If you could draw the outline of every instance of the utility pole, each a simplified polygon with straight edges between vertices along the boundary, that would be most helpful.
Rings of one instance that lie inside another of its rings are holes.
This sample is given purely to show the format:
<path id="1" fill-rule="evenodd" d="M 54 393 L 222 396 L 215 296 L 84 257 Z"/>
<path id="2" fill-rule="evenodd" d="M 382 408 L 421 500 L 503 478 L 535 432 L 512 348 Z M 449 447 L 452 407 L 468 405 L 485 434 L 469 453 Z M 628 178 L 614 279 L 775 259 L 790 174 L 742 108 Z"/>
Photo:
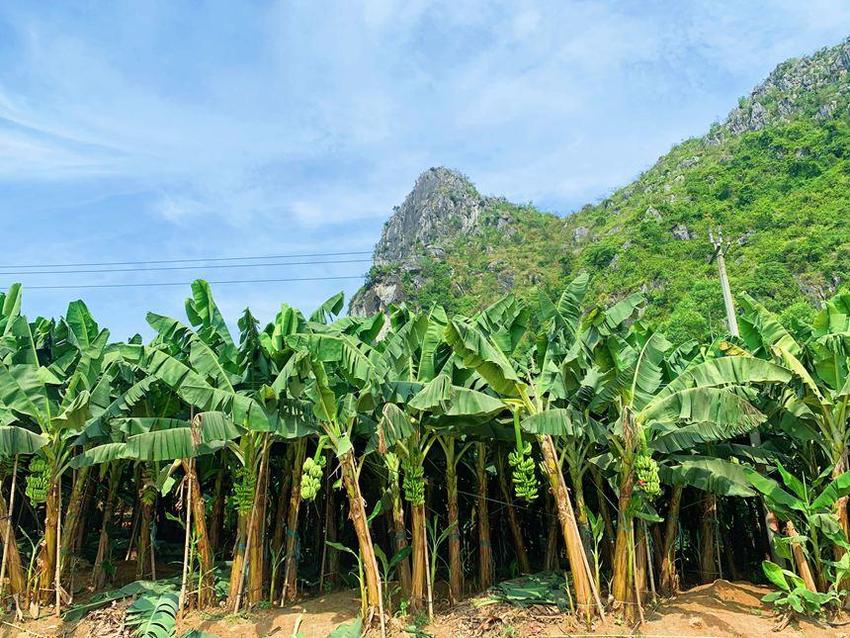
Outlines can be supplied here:
<path id="1" fill-rule="evenodd" d="M 709 228 L 709 238 L 715 250 L 714 257 L 717 263 L 726 313 L 727 325 L 730 334 L 735 337 L 740 337 L 739 332 L 733 298 L 731 292 L 726 269 L 725 258 L 725 247 L 723 241 L 722 230 L 718 229 L 716 238 L 712 228 Z"/>
<path id="2" fill-rule="evenodd" d="M 717 263 L 726 314 L 727 326 L 731 336 L 740 337 L 733 297 L 727 275 L 725 260 L 725 247 L 722 233 L 722 229 L 718 228 L 716 237 L 713 228 L 709 227 L 709 238 L 715 250 L 711 259 L 715 259 Z M 774 552 L 774 537 L 779 531 L 778 522 L 774 513 L 768 508 L 762 499 L 760 499 L 763 510 L 765 529 L 771 559 L 784 567 L 785 561 Z M 753 448 L 759 448 L 762 442 L 759 430 L 754 428 L 749 434 L 750 443 Z M 762 465 L 756 465 L 759 471 L 763 470 Z"/>

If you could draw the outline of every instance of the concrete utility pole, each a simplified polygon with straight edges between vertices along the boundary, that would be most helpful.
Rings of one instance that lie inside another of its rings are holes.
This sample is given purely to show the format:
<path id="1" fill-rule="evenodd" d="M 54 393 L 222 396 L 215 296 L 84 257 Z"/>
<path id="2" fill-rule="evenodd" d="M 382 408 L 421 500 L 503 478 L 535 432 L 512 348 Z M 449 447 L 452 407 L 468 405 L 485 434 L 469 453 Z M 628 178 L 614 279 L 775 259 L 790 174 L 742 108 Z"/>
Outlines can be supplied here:
<path id="1" fill-rule="evenodd" d="M 730 334 L 735 337 L 740 337 L 734 303 L 728 279 L 725 262 L 725 248 L 722 234 L 722 230 L 718 228 L 716 236 L 714 230 L 710 226 L 709 231 L 709 238 L 715 250 L 715 252 L 711 259 L 715 259 L 717 263 L 726 313 L 727 324 Z M 761 441 L 760 433 L 756 429 L 750 432 L 751 445 L 756 446 L 761 446 Z"/>
<path id="2" fill-rule="evenodd" d="M 718 228 L 716 237 L 713 230 L 710 226 L 709 231 L 709 238 L 715 250 L 712 259 L 716 259 L 721 285 L 724 302 L 729 333 L 734 337 L 740 336 L 733 298 L 727 275 L 725 260 L 725 248 L 722 233 L 722 229 Z M 774 537 L 779 530 L 777 518 L 773 512 L 764 504 L 763 499 L 760 499 L 763 510 L 766 534 L 771 559 L 781 565 L 785 566 L 785 561 L 774 552 Z M 749 432 L 750 443 L 752 447 L 759 448 L 762 442 L 759 430 L 755 429 Z M 759 471 L 763 470 L 762 466 L 756 465 Z"/>
<path id="3" fill-rule="evenodd" d="M 723 242 L 722 230 L 718 229 L 716 238 L 713 229 L 709 228 L 709 237 L 711 242 L 715 249 L 714 257 L 717 263 L 725 307 L 728 330 L 733 337 L 740 337 L 739 332 L 734 304 L 728 279 L 725 262 L 725 248 Z"/>

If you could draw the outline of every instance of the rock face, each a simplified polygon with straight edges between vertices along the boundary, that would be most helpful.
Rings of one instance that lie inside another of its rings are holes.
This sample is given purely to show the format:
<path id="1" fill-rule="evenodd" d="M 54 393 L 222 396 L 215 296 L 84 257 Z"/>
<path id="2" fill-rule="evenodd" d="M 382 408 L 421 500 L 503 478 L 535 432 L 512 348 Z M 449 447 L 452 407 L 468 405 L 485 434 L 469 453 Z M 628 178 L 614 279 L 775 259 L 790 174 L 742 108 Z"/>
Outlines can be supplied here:
<path id="1" fill-rule="evenodd" d="M 399 263 L 409 259 L 413 251 L 436 246 L 446 236 L 469 232 L 475 227 L 482 209 L 483 199 L 469 180 L 458 172 L 440 167 L 429 169 L 419 176 L 412 191 L 401 205 L 394 208 L 393 214 L 385 224 L 381 238 L 375 247 L 374 258 L 376 265 Z"/>
<path id="2" fill-rule="evenodd" d="M 460 173 L 443 167 L 429 168 L 419 176 L 412 190 L 401 205 L 395 207 L 392 215 L 386 223 L 373 255 L 373 266 L 368 283 L 356 293 L 351 302 L 349 312 L 353 315 L 364 315 L 386 310 L 389 304 L 404 300 L 401 278 L 404 273 L 415 273 L 420 255 L 442 256 L 442 243 L 459 235 L 474 232 L 488 198 L 482 197 L 468 179 Z"/>
<path id="3" fill-rule="evenodd" d="M 748 97 L 742 100 L 737 108 L 733 109 L 721 127 L 710 135 L 710 141 L 716 142 L 725 134 L 735 135 L 750 131 L 757 131 L 769 124 L 787 120 L 812 108 L 810 100 L 812 93 L 828 87 L 837 87 L 839 92 L 848 90 L 845 80 L 850 72 L 850 37 L 839 45 L 823 49 L 810 56 L 791 59 L 777 66 L 764 82 L 755 87 Z M 830 117 L 839 96 L 832 101 L 819 105 L 818 116 L 822 118 Z"/>

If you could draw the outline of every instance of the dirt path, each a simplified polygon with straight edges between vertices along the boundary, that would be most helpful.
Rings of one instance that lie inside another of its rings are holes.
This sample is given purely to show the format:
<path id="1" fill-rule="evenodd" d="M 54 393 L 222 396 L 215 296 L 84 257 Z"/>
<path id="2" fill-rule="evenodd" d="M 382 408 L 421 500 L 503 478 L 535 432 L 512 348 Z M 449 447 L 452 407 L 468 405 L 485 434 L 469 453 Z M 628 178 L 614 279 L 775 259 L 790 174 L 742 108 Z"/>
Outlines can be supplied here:
<path id="1" fill-rule="evenodd" d="M 488 598 L 473 598 L 442 614 L 416 638 L 523 638 L 527 637 L 572 638 L 595 636 L 643 636 L 647 638 L 744 638 L 763 637 L 786 638 L 850 638 L 850 625 L 837 627 L 809 622 L 794 623 L 776 633 L 777 617 L 759 600 L 769 589 L 751 584 L 718 581 L 685 592 L 647 612 L 647 622 L 636 633 L 609 620 L 594 627 L 591 632 L 568 616 L 548 607 L 521 609 L 504 604 L 488 604 Z M 360 609 L 356 591 L 342 591 L 303 601 L 290 607 L 255 610 L 248 614 L 233 616 L 223 612 L 193 613 L 180 622 L 177 635 L 190 628 L 199 629 L 222 638 L 291 638 L 297 621 L 303 638 L 324 638 L 340 624 L 354 619 Z M 23 624 L 30 633 L 5 625 L 0 626 L 0 638 L 32 638 L 62 636 L 68 638 L 123 638 L 130 634 L 120 626 L 124 608 L 120 605 L 93 613 L 78 624 L 68 625 L 49 617 Z M 390 623 L 390 637 L 411 638 L 415 635 L 403 630 L 408 624 L 394 618 Z"/>

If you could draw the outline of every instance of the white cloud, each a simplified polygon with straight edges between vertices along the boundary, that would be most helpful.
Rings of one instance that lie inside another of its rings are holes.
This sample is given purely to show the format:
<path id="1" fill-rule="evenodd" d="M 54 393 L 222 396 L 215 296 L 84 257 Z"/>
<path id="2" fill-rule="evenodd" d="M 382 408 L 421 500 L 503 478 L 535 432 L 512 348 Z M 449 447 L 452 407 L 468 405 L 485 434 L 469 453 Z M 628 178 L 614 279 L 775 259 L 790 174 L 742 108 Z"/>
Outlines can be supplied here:
<path id="1" fill-rule="evenodd" d="M 768 15 L 762 5 L 696 3 L 692 5 L 571 2 L 406 2 L 375 0 L 334 6 L 281 2 L 252 15 L 226 16 L 220 6 L 194 24 L 173 5 L 153 5 L 127 13 L 117 10 L 82 24 L 70 12 L 9 11 L 6 22 L 18 35 L 11 59 L 0 73 L 0 116 L 15 124 L 0 128 L 0 179 L 94 179 L 124 175 L 163 195 L 149 209 L 174 224 L 204 217 L 234 225 L 291 215 L 294 223 L 309 227 L 386 215 L 411 184 L 416 173 L 432 164 L 447 163 L 513 196 L 552 199 L 594 196 L 655 159 L 638 154 L 645 148 L 662 149 L 684 136 L 701 132 L 714 116 L 731 108 L 730 81 L 747 86 L 782 57 L 835 40 L 850 11 L 839 3 L 774 3 Z M 634 136 L 652 143 L 632 143 L 629 126 L 640 125 Z"/>

